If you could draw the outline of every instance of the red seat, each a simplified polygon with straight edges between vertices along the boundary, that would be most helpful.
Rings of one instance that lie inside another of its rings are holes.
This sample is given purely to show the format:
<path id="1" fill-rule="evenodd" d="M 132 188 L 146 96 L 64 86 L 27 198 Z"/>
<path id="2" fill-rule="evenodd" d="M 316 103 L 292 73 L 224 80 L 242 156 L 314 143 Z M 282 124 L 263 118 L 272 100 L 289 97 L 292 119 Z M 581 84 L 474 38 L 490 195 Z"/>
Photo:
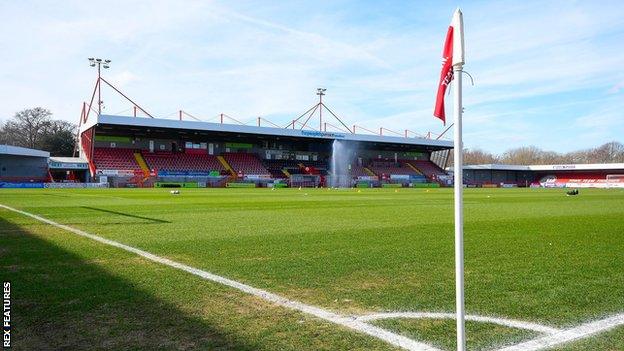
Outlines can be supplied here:
<path id="1" fill-rule="evenodd" d="M 139 165 L 138 165 L 134 156 L 134 150 L 125 148 L 95 148 L 94 151 L 93 159 L 96 169 L 117 170 L 141 170 Z"/>
<path id="2" fill-rule="evenodd" d="M 441 168 L 434 163 L 428 160 L 417 160 L 415 161 L 407 161 L 412 165 L 422 172 L 428 178 L 432 179 L 436 178 L 441 175 L 446 175 L 447 173 Z"/>
<path id="3" fill-rule="evenodd" d="M 223 156 L 235 172 L 241 172 L 245 175 L 263 175 L 270 176 L 271 173 L 266 169 L 256 155 L 252 154 L 244 153 L 225 153 Z"/>
<path id="4" fill-rule="evenodd" d="M 153 153 L 143 152 L 143 156 L 149 167 L 154 170 L 175 171 L 201 171 L 205 172 L 216 171 L 221 171 L 226 170 L 216 157 L 217 156 L 205 154 L 167 153 Z"/>
<path id="5" fill-rule="evenodd" d="M 390 161 L 373 161 L 369 167 L 373 172 L 379 176 L 384 175 L 417 175 L 418 173 L 406 164 L 392 162 Z"/>

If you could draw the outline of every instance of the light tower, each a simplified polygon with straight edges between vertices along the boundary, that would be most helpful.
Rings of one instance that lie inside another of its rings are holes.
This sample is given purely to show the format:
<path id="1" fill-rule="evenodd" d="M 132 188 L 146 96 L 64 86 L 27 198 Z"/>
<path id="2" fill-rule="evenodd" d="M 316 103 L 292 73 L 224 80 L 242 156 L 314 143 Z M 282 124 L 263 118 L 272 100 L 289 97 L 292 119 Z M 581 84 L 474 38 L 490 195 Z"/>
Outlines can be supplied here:
<path id="1" fill-rule="evenodd" d="M 322 111 L 323 105 L 322 98 L 325 94 L 326 88 L 317 88 L 317 93 L 316 93 L 319 97 L 319 131 L 323 131 L 322 118 Z"/>
<path id="2" fill-rule="evenodd" d="M 97 82 L 98 90 L 98 115 L 102 114 L 101 113 L 102 104 L 101 95 L 100 83 L 101 75 L 101 68 L 107 69 L 110 68 L 111 59 L 90 58 L 88 58 L 91 67 L 97 67 L 98 78 Z"/>

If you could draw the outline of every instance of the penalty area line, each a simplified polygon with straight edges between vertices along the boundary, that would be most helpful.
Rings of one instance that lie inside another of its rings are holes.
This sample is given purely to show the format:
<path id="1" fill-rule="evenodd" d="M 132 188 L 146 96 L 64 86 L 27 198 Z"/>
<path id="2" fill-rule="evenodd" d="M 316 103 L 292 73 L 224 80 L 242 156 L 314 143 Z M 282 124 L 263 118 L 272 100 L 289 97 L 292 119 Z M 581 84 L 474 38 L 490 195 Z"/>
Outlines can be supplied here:
<path id="1" fill-rule="evenodd" d="M 397 347 L 412 351 L 441 351 L 433 346 L 402 336 L 359 320 L 353 317 L 343 316 L 327 310 L 283 297 L 273 293 L 193 267 L 159 256 L 143 250 L 108 239 L 65 225 L 31 213 L 0 204 L 0 208 L 15 212 L 53 226 L 89 239 L 133 253 L 151 261 L 187 272 L 204 279 L 221 284 L 260 298 L 271 303 L 307 314 L 377 338 Z"/>

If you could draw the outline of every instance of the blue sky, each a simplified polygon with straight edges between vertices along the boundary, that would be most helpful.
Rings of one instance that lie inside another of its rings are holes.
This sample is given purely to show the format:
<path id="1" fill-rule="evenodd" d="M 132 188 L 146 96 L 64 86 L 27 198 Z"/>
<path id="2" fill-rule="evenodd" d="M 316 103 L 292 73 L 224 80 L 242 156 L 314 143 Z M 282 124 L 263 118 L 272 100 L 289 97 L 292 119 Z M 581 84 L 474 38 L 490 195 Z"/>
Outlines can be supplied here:
<path id="1" fill-rule="evenodd" d="M 355 123 L 373 129 L 383 126 L 397 131 L 408 129 L 423 133 L 444 130 L 440 121 L 432 117 L 443 40 L 454 9 L 459 5 L 464 13 L 466 36 L 466 70 L 475 77 L 476 86 L 465 85 L 465 146 L 500 152 L 512 147 L 530 145 L 561 152 L 595 146 L 611 140 L 624 141 L 624 8 L 619 1 L 478 1 L 474 2 L 420 1 L 200 1 L 120 1 L 92 2 L 78 1 L 3 1 L 0 5 L 0 119 L 6 119 L 22 108 L 41 106 L 51 109 L 56 117 L 72 121 L 78 120 L 82 100 L 88 99 L 95 75 L 85 59 L 91 56 L 113 59 L 112 67 L 104 76 L 156 116 L 174 118 L 179 108 L 207 120 L 223 112 L 252 124 L 259 115 L 284 125 L 316 102 L 315 89 L 320 86 L 327 88 L 326 103 L 350 125 Z M 129 112 L 130 106 L 104 90 L 105 113 Z M 447 111 L 452 107 L 448 98 Z"/>

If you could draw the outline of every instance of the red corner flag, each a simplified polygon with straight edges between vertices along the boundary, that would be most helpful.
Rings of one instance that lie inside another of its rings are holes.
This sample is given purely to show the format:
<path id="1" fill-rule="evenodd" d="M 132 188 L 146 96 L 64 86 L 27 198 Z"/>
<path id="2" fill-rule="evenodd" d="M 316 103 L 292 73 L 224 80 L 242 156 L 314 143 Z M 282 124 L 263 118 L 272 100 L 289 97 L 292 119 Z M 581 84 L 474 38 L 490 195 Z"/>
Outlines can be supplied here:
<path id="1" fill-rule="evenodd" d="M 443 61 L 434 111 L 434 116 L 440 119 L 445 123 L 445 116 L 444 99 L 446 90 L 448 86 L 453 79 L 453 65 L 459 63 L 463 63 L 464 58 L 463 37 L 463 26 L 460 12 L 457 10 L 453 17 L 451 24 L 448 29 L 442 55 L 443 57 Z M 454 47 L 456 52 L 457 51 L 454 58 Z"/>
<path id="2" fill-rule="evenodd" d="M 434 116 L 440 119 L 445 123 L 445 109 L 444 100 L 447 87 L 453 79 L 452 61 L 453 51 L 453 27 L 450 26 L 447 33 L 443 51 L 443 60 L 436 100 L 434 111 Z"/>

